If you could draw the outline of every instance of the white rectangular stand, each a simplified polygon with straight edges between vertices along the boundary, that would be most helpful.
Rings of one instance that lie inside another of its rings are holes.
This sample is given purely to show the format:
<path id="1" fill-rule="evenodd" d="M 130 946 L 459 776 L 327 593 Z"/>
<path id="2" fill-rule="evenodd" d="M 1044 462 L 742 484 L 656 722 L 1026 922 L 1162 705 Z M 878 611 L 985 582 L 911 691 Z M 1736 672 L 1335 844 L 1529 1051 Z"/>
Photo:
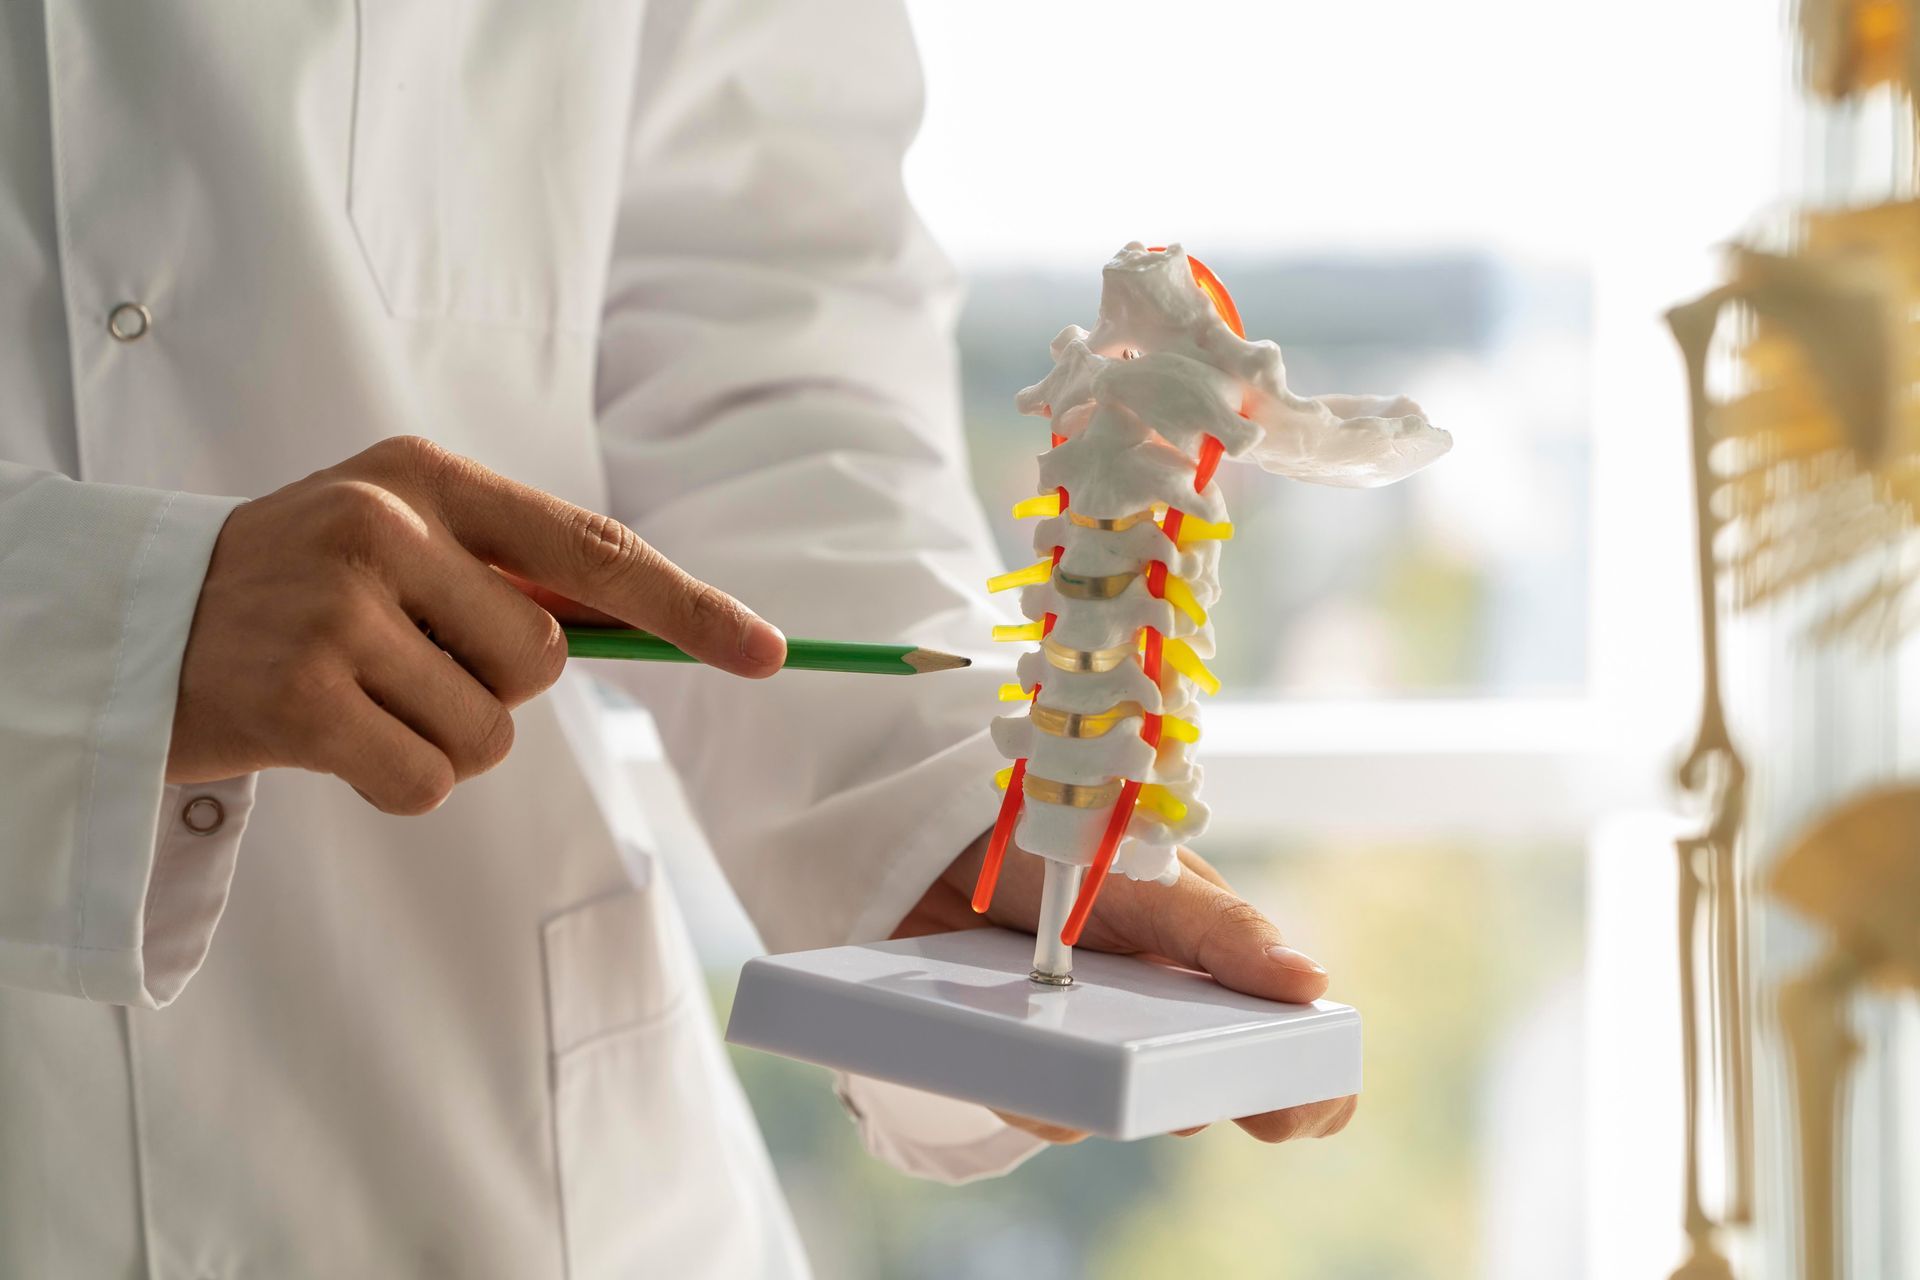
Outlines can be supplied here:
<path id="1" fill-rule="evenodd" d="M 1134 958 L 1077 950 L 1072 986 L 1052 987 L 1028 981 L 1034 939 L 1005 930 L 988 928 L 904 940 L 755 958 L 743 970 L 727 1033 L 730 1042 L 972 1101 L 1111 1138 L 1130 1139 L 1357 1093 L 1361 1086 L 1361 1031 L 1358 1011 L 1332 1002 L 1281 1004 L 1230 991 L 1203 975 Z"/>

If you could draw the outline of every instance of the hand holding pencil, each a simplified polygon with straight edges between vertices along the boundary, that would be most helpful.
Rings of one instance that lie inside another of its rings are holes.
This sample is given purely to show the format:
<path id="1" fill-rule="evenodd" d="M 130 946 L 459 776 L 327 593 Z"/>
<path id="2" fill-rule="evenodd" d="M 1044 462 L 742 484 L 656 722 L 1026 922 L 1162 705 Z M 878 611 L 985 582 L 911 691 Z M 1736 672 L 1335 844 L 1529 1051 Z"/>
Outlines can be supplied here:
<path id="1" fill-rule="evenodd" d="M 552 615 L 500 571 L 658 638 L 699 660 L 744 677 L 771 676 L 788 658 L 783 636 L 739 601 L 683 572 L 622 524 L 508 479 L 423 440 L 398 437 L 233 510 L 214 544 L 182 657 L 166 774 L 169 783 L 205 782 L 287 765 L 339 776 L 386 813 L 417 814 L 438 807 L 458 782 L 498 765 L 511 747 L 515 730 L 509 711 L 559 679 L 570 641 Z"/>

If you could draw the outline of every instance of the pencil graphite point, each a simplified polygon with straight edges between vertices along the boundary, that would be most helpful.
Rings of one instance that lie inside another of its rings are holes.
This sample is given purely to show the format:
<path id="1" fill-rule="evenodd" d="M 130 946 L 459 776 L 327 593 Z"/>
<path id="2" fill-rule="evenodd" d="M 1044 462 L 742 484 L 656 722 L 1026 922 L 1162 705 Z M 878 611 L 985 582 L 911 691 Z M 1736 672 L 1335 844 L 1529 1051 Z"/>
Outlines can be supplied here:
<path id="1" fill-rule="evenodd" d="M 972 663 L 970 658 L 921 648 L 917 648 L 902 656 L 902 660 L 918 674 L 969 667 Z"/>

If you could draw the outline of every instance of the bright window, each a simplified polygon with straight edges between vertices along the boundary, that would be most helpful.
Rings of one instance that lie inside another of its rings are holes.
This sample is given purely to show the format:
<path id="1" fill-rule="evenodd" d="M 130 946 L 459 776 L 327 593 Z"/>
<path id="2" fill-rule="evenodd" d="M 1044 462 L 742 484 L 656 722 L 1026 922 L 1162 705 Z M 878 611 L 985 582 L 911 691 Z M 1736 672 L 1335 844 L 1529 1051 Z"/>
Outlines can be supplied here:
<path id="1" fill-rule="evenodd" d="M 1535 265 L 1491 251 L 1430 250 L 1377 261 L 1346 253 L 1243 249 L 1222 254 L 1188 240 L 1235 292 L 1250 335 L 1280 342 L 1295 390 L 1411 392 L 1440 426 L 1459 425 L 1464 466 L 1451 457 L 1398 486 L 1365 492 L 1303 484 L 1232 465 L 1221 476 L 1237 535 L 1222 557 L 1223 602 L 1213 610 L 1219 649 L 1212 666 L 1234 698 L 1569 694 L 1584 691 L 1587 614 L 1589 289 L 1582 267 Z M 1103 251 L 1089 246 L 1078 260 L 1016 269 L 973 266 L 961 328 L 964 406 L 974 475 L 1009 564 L 1031 560 L 1027 525 L 1005 518 L 1010 504 L 1032 494 L 1047 423 L 1014 413 L 1011 392 L 1049 369 L 1048 341 L 1065 322 L 1093 325 Z"/>
<path id="2" fill-rule="evenodd" d="M 1176 240 L 1216 269 L 1234 291 L 1251 335 L 1279 341 L 1296 391 L 1409 392 L 1459 438 L 1459 453 L 1402 486 L 1372 493 L 1325 489 L 1230 466 L 1223 479 L 1239 533 L 1223 560 L 1217 670 L 1233 697 L 1570 694 L 1585 689 L 1589 495 L 1590 226 L 1578 210 L 1587 176 L 1558 137 L 1585 129 L 1580 99 L 1563 90 L 1547 110 L 1512 110 L 1544 87 L 1545 67 L 1511 63 L 1486 28 L 1530 19 L 1530 5 L 1028 5 L 914 5 L 932 87 L 928 123 L 908 176 L 924 215 L 962 265 L 970 290 L 962 325 L 965 407 L 976 477 L 1010 563 L 1031 558 L 1005 509 L 1030 492 L 1045 424 L 1013 413 L 1012 392 L 1047 372 L 1047 342 L 1065 323 L 1093 323 L 1101 263 L 1126 240 Z M 1498 153 L 1509 147 L 1536 159 L 1523 174 Z M 1449 54 L 1444 90 L 1434 75 L 1433 49 Z"/>

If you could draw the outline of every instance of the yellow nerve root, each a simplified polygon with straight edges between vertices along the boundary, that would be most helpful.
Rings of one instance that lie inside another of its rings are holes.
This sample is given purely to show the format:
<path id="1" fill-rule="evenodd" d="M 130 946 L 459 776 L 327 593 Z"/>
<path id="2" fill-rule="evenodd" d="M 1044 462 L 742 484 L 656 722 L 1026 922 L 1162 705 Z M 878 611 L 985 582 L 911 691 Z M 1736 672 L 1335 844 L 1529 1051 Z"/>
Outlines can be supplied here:
<path id="1" fill-rule="evenodd" d="M 1190 721 L 1171 715 L 1162 715 L 1162 729 L 1165 736 L 1187 743 L 1195 743 L 1199 740 L 1200 732 L 1198 726 Z"/>
<path id="2" fill-rule="evenodd" d="M 1037 621 L 1016 625 L 998 625 L 993 628 L 992 637 L 995 641 L 1024 642 L 1040 641 L 1043 637 L 1043 622 Z"/>
<path id="3" fill-rule="evenodd" d="M 998 700 L 1002 702 L 1023 702 L 1029 700 L 1031 692 L 1018 683 L 1007 683 L 1000 686 L 998 692 Z"/>
<path id="4" fill-rule="evenodd" d="M 1137 806 L 1146 808 L 1168 823 L 1180 822 L 1187 814 L 1189 807 L 1169 790 L 1160 784 L 1146 783 L 1139 790 Z"/>
<path id="5" fill-rule="evenodd" d="M 1183 543 L 1205 540 L 1230 540 L 1234 535 L 1234 527 L 1231 522 L 1209 522 L 1189 515 L 1184 517 L 1179 533 L 1178 542 Z"/>
<path id="6" fill-rule="evenodd" d="M 1054 492 L 1032 497 L 1017 503 L 1012 508 L 1012 516 L 1016 519 L 1036 517 L 1052 517 L 1060 514 L 1059 494 Z"/>
<path id="7" fill-rule="evenodd" d="M 1168 637 L 1163 642 L 1163 657 L 1167 663 L 1210 695 L 1218 693 L 1221 686 L 1219 681 L 1185 641 Z"/>
<path id="8" fill-rule="evenodd" d="M 1053 563 L 1050 556 L 1024 568 L 995 576 L 987 580 L 988 592 L 997 592 L 1013 588 L 1039 584 L 1048 581 L 1052 573 Z"/>
<path id="9" fill-rule="evenodd" d="M 1164 598 L 1189 618 L 1196 627 L 1205 625 L 1209 616 L 1197 600 L 1189 584 L 1179 576 L 1167 575 L 1163 587 Z"/>
<path id="10" fill-rule="evenodd" d="M 1013 766 L 1007 766 L 997 771 L 994 776 L 995 786 L 1004 792 L 1010 784 L 1013 770 Z"/>

